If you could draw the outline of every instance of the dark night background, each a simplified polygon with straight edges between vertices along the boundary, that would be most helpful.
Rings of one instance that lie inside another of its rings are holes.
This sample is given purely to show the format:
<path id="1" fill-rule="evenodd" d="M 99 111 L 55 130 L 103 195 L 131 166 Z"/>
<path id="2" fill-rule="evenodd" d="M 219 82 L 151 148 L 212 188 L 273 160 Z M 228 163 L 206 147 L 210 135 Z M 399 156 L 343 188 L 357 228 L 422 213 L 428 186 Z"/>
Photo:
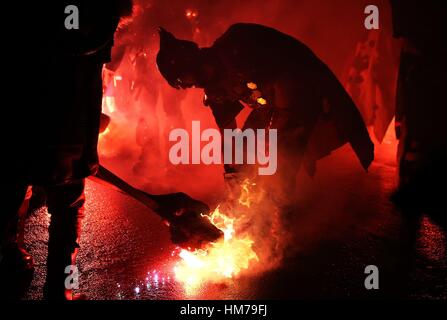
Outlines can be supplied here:
<path id="1" fill-rule="evenodd" d="M 367 172 L 362 169 L 350 148 L 346 145 L 319 162 L 317 174 L 312 179 L 302 170 L 297 178 L 298 186 L 296 195 L 299 204 L 290 227 L 292 233 L 284 252 L 284 258 L 280 265 L 262 273 L 247 273 L 225 284 L 209 284 L 193 295 L 187 295 L 175 280 L 172 269 L 176 259 L 170 255 L 176 247 L 170 242 L 168 230 L 159 218 L 133 199 L 87 179 L 86 198 L 86 215 L 78 260 L 80 271 L 80 291 L 93 299 L 218 299 L 353 298 L 396 298 L 447 299 L 447 263 L 446 230 L 429 216 L 414 217 L 405 215 L 389 201 L 397 180 L 396 153 L 397 143 L 392 122 L 381 143 L 374 136 L 374 128 L 369 129 L 376 147 L 375 160 Z M 390 9 L 388 1 L 332 0 L 205 1 L 183 0 L 170 1 L 158 0 L 149 7 L 150 1 L 137 1 L 144 10 L 157 10 L 152 21 L 137 27 L 134 35 L 148 41 L 150 50 L 157 50 L 156 28 L 161 25 L 176 34 L 181 34 L 185 11 L 192 10 L 198 13 L 197 20 L 187 22 L 200 30 L 191 37 L 202 46 L 208 46 L 232 24 L 238 22 L 253 22 L 268 25 L 293 36 L 308 45 L 331 69 L 343 84 L 347 84 L 357 47 L 366 37 L 364 8 L 371 3 L 380 8 L 380 31 L 387 44 L 374 52 L 381 58 L 377 68 L 390 76 L 378 85 L 383 92 L 395 89 L 400 41 L 392 38 Z M 110 131 L 100 137 L 99 146 L 101 163 L 135 186 L 151 193 L 182 191 L 215 207 L 223 199 L 225 192 L 222 166 L 187 165 L 176 167 L 169 163 L 167 133 L 170 127 L 169 118 L 163 110 L 163 104 L 171 95 L 176 98 L 174 89 L 159 85 L 160 96 L 150 107 L 134 104 L 119 105 L 127 96 L 116 97 L 116 109 L 112 110 L 105 100 L 102 111 L 112 116 Z M 35 259 L 36 269 L 30 287 L 24 294 L 24 299 L 41 299 L 45 273 L 46 246 L 49 218 L 46 208 L 34 211 L 26 225 L 26 245 Z M 200 120 L 203 127 L 216 127 L 208 109 L 202 106 L 202 90 L 189 90 L 182 98 L 181 112 L 187 129 L 192 120 Z M 135 135 L 142 116 L 151 128 L 148 132 L 158 138 L 158 152 L 142 159 L 143 151 Z M 376 265 L 380 271 L 380 289 L 367 291 L 364 286 L 366 265 Z M 124 81 L 132 72 L 126 59 L 117 71 Z M 149 71 L 157 83 L 162 81 L 155 68 Z M 135 293 L 135 287 L 140 287 L 140 294 Z M 154 271 L 160 276 L 154 281 Z M 237 120 L 242 121 L 246 113 Z"/>

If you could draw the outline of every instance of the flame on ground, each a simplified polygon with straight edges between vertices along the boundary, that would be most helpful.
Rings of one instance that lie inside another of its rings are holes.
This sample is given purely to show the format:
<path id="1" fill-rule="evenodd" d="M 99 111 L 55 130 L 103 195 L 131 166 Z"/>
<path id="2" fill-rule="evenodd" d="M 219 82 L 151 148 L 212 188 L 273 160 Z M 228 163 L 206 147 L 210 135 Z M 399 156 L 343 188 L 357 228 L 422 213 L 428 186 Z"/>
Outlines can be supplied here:
<path id="1" fill-rule="evenodd" d="M 217 207 L 212 214 L 208 217 L 213 224 L 224 232 L 224 239 L 216 243 L 212 243 L 205 249 L 196 250 L 192 252 L 184 249 L 180 251 L 179 256 L 181 259 L 174 268 L 174 272 L 177 280 L 184 285 L 187 292 L 191 293 L 203 284 L 208 282 L 215 283 L 221 283 L 238 275 L 243 271 L 249 268 L 250 264 L 259 261 L 258 255 L 253 249 L 254 240 L 249 232 L 243 232 L 239 234 L 240 225 L 246 221 L 244 215 L 237 216 L 236 214 L 225 214 L 220 207 Z M 239 204 L 249 209 L 251 203 L 250 190 L 250 186 L 254 186 L 247 178 L 241 186 L 241 191 L 239 200 Z"/>

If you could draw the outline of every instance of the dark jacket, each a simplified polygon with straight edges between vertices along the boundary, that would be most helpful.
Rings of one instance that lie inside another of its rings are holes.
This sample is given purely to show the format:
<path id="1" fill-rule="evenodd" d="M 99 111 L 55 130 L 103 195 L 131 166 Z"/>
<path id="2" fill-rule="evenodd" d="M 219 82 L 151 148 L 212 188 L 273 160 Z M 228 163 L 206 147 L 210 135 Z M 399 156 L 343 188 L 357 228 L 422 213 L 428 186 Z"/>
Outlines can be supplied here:
<path id="1" fill-rule="evenodd" d="M 33 6 L 36 28 L 28 31 L 25 41 L 29 41 L 27 61 L 20 61 L 28 66 L 23 77 L 23 97 L 17 98 L 17 108 L 22 111 L 15 114 L 21 135 L 14 137 L 10 161 L 16 179 L 35 184 L 56 184 L 87 177 L 96 171 L 98 164 L 97 145 L 102 95 L 102 82 L 101 77 L 102 65 L 110 60 L 110 52 L 113 45 L 113 36 L 121 17 L 131 11 L 131 1 L 116 0 L 112 1 L 92 1 L 63 1 L 37 4 Z M 66 30 L 64 23 L 67 14 L 63 11 L 67 5 L 77 5 L 80 19 L 79 30 Z"/>
<path id="2" fill-rule="evenodd" d="M 221 127 L 225 127 L 235 118 L 242 108 L 239 102 L 241 100 L 249 104 L 252 92 L 247 86 L 249 82 L 255 83 L 267 103 L 261 109 L 271 109 L 273 114 L 278 113 L 277 128 L 285 133 L 302 128 L 313 134 L 306 149 L 306 157 L 310 162 L 314 162 L 347 142 L 351 144 L 364 168 L 368 168 L 374 157 L 374 147 L 361 116 L 351 98 L 333 73 L 308 47 L 296 39 L 274 29 L 260 25 L 239 23 L 232 26 L 209 48 L 202 49 L 205 57 L 219 62 L 221 77 L 205 87 L 205 92 L 217 123 Z M 270 118 L 261 116 L 267 120 L 266 127 Z"/>

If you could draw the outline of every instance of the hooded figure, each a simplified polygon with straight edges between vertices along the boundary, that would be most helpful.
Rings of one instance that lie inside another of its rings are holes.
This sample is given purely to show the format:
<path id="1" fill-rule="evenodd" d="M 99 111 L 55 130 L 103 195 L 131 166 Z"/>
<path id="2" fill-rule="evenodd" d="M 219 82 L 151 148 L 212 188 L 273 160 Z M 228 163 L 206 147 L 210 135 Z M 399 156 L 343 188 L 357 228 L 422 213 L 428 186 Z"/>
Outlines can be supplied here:
<path id="1" fill-rule="evenodd" d="M 253 108 L 243 128 L 262 129 L 270 128 L 278 130 L 278 170 L 276 176 L 281 180 L 279 184 L 283 191 L 294 185 L 297 170 L 303 163 L 311 176 L 315 171 L 315 162 L 332 151 L 349 142 L 364 168 L 368 168 L 374 157 L 374 147 L 361 116 L 352 100 L 331 70 L 305 45 L 292 37 L 263 25 L 239 23 L 232 26 L 208 48 L 200 48 L 193 42 L 176 39 L 172 34 L 160 28 L 160 50 L 157 57 L 157 62 L 160 72 L 172 87 L 179 89 L 194 87 L 204 88 L 205 94 L 205 105 L 210 107 L 220 129 L 236 128 L 235 118 L 243 108 L 247 106 Z M 236 170 L 227 165 L 226 173 Z"/>

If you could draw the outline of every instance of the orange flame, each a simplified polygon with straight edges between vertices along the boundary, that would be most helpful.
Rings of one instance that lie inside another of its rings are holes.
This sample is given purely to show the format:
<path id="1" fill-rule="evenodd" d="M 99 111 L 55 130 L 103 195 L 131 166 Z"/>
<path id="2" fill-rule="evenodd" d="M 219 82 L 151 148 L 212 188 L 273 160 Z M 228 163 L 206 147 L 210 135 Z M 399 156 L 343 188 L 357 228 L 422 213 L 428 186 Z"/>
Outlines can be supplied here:
<path id="1" fill-rule="evenodd" d="M 253 248 L 254 240 L 250 234 L 238 233 L 244 219 L 244 215 L 238 216 L 225 214 L 220 207 L 217 207 L 212 214 L 208 217 L 213 224 L 224 232 L 224 239 L 216 243 L 210 244 L 207 248 L 193 251 L 183 250 L 179 253 L 180 261 L 174 268 L 174 272 L 177 280 L 184 285 L 187 292 L 192 293 L 205 282 L 220 283 L 235 277 L 245 270 L 248 269 L 251 263 L 260 261 L 257 255 Z M 247 208 L 251 205 L 250 186 L 253 185 L 247 178 L 242 185 L 239 203 Z"/>

